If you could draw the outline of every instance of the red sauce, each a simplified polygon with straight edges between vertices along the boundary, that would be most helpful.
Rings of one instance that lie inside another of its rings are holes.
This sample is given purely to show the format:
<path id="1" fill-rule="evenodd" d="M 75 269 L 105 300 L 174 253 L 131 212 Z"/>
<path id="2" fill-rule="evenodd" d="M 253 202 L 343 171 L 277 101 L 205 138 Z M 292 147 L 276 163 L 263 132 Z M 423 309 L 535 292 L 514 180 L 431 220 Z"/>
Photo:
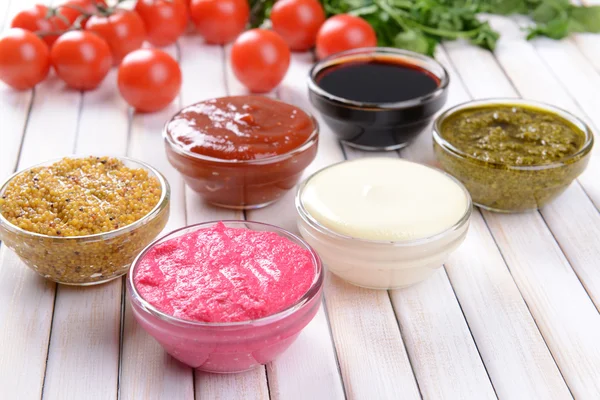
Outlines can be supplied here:
<path id="1" fill-rule="evenodd" d="M 208 100 L 186 107 L 167 124 L 167 133 L 180 148 L 196 154 L 226 160 L 256 160 L 287 153 L 305 143 L 315 129 L 313 121 L 308 114 L 295 106 L 260 96 L 235 96 Z"/>
<path id="2" fill-rule="evenodd" d="M 229 228 L 220 222 L 215 226 L 194 231 L 158 244 L 147 252 L 136 270 L 134 280 L 137 290 L 144 299 L 165 313 L 186 320 L 209 322 L 228 322 L 253 320 L 277 313 L 293 305 L 309 290 L 315 275 L 314 263 L 310 253 L 296 244 L 274 232 L 264 232 L 238 228 Z"/>
<path id="3" fill-rule="evenodd" d="M 209 202 L 224 207 L 242 209 L 256 208 L 270 204 L 296 185 L 300 179 L 303 171 L 316 156 L 318 136 L 316 123 L 307 113 L 292 105 L 261 96 L 235 96 L 208 100 L 186 107 L 168 122 L 165 130 L 167 154 L 170 162 L 183 176 L 187 184 Z"/>

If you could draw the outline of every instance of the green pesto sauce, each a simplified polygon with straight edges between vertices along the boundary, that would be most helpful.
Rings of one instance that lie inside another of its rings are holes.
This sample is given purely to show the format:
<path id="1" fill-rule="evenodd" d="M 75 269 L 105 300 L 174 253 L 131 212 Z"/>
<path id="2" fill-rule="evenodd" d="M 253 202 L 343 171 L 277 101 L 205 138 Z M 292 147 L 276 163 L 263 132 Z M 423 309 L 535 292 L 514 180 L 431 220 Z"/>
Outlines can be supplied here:
<path id="1" fill-rule="evenodd" d="M 498 163 L 516 166 L 526 166 L 550 164 L 564 159 L 576 153 L 583 147 L 586 137 L 583 131 L 562 117 L 554 113 L 531 107 L 503 105 L 491 105 L 469 108 L 459 111 L 445 120 L 441 127 L 441 136 L 459 150 L 479 160 L 490 163 Z"/>

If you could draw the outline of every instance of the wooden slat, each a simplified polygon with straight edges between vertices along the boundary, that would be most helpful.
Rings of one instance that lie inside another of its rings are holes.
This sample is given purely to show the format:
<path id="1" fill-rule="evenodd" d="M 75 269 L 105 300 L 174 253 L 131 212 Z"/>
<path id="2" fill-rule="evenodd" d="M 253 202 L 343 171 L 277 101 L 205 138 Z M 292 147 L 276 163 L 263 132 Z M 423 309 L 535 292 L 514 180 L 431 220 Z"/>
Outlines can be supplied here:
<path id="1" fill-rule="evenodd" d="M 326 282 L 326 302 L 346 392 L 349 398 L 360 399 L 372 398 L 377 399 L 419 399 L 420 395 L 392 307 L 387 291 L 376 291 L 353 286 L 330 274 Z"/>
<path id="2" fill-rule="evenodd" d="M 49 333 L 51 324 L 55 289 L 55 284 L 43 279 L 24 265 L 12 251 L 3 246 L 0 249 L 0 339 L 5 345 L 0 353 L 0 385 L 3 389 L 3 395 L 9 398 L 30 399 L 40 400 L 44 375 Z"/>
<path id="3" fill-rule="evenodd" d="M 121 361 L 120 398 L 125 400 L 130 399 L 192 399 L 194 395 L 192 370 L 170 357 L 157 342 L 136 323 L 133 317 L 130 303 L 127 299 L 125 310 Z M 158 112 L 150 114 L 135 113 L 131 125 L 129 153 L 131 157 L 148 162 L 165 175 L 171 186 L 171 194 L 170 219 L 163 233 L 169 232 L 186 224 L 185 209 L 185 191 L 183 181 L 177 172 L 168 163 L 165 152 L 161 133 L 165 122 L 181 107 L 179 98 L 166 108 Z M 174 46 L 165 49 L 175 57 L 177 52 Z"/>
<path id="4" fill-rule="evenodd" d="M 583 80 L 579 80 L 579 89 L 576 93 L 567 84 L 563 85 L 556 78 L 551 69 L 556 71 L 558 67 L 551 66 L 556 60 L 546 64 L 538 55 L 532 43 L 523 40 L 523 32 L 513 20 L 505 18 L 493 18 L 492 22 L 503 30 L 503 38 L 500 42 L 496 54 L 497 58 L 521 96 L 525 98 L 551 103 L 572 112 L 590 122 L 573 99 L 577 99 L 593 117 L 596 122 L 596 128 L 600 121 L 593 107 L 594 103 L 589 105 L 590 95 L 582 96 L 582 92 L 590 92 L 581 88 L 582 82 L 591 90 L 595 88 L 598 80 L 586 66 L 585 60 L 581 59 L 578 60 L 584 62 L 566 75 L 579 74 Z M 600 183 L 596 178 L 600 171 L 600 149 L 595 145 L 592 159 L 586 171 L 580 176 L 579 180 L 595 203 L 600 209 Z M 565 51 L 561 57 L 574 57 L 577 53 Z M 555 42 L 552 46 L 556 49 L 559 45 L 564 50 L 567 45 L 561 46 L 561 42 Z M 569 81 L 573 79 L 565 75 L 561 78 Z M 592 78 L 588 83 L 582 75 Z M 574 97 L 569 96 L 567 89 L 573 93 Z M 563 74 L 565 71 L 564 66 L 562 66 Z M 596 97 L 595 104 L 599 103 Z M 571 62 L 570 66 L 575 66 Z"/>
<path id="5" fill-rule="evenodd" d="M 588 395 L 598 390 L 600 366 L 599 348 L 591 338 L 600 328 L 600 318 L 592 303 L 569 265 L 540 215 L 536 213 L 504 216 L 484 211 L 484 216 L 511 270 L 512 274 L 571 390 L 576 397 Z M 522 37 L 522 33 L 510 19 L 493 16 L 492 23 L 503 35 L 498 44 L 495 56 L 515 87 L 524 95 L 547 101 L 554 100 L 558 93 L 563 94 L 561 106 L 573 110 L 574 104 L 567 104 L 568 98 L 559 85 L 553 84 L 553 77 Z M 494 96 L 498 80 L 477 81 L 480 86 L 488 86 L 487 97 Z M 590 207 L 589 199 L 584 196 L 570 201 L 580 207 Z M 460 74 L 471 81 L 474 70 L 458 66 Z M 486 74 L 499 66 L 493 59 L 486 66 Z M 576 224 L 572 223 L 571 228 L 552 226 L 553 231 L 574 229 Z M 477 53 L 471 53 L 467 63 L 472 64 Z M 553 210 L 547 208 L 542 211 L 545 215 Z M 564 195 L 577 194 L 571 190 Z M 505 83 L 499 90 L 506 91 Z M 449 47 L 451 59 L 455 56 Z M 545 272 L 541 280 L 542 268 Z M 568 319 L 569 325 L 563 324 Z M 485 62 L 482 58 L 477 62 Z M 564 214 L 566 210 L 559 211 Z"/>
<path id="6" fill-rule="evenodd" d="M 402 290 L 391 291 L 391 296 L 395 311 L 401 327 L 402 335 L 424 398 L 462 398 L 495 399 L 496 396 L 484 366 L 444 270 L 440 269 L 437 273 L 421 284 Z"/>
<path id="7" fill-rule="evenodd" d="M 109 283 L 93 287 L 83 287 L 61 286 L 57 292 L 44 389 L 44 399 L 116 399 L 119 358 L 122 278 Z M 116 85 L 117 71 L 113 68 L 98 89 L 84 93 L 75 151 L 79 155 L 104 155 L 125 156 L 126 152 L 129 120 L 127 106 L 120 96 Z M 90 358 L 90 353 L 96 355 Z"/>
<path id="8" fill-rule="evenodd" d="M 2 135 L 0 135 L 0 182 L 2 182 L 12 174 L 17 166 L 17 162 L 25 127 L 33 99 L 33 90 L 17 91 L 0 82 L 0 126 L 2 130 Z M 36 0 L 10 1 L 6 0 L 0 4 L 0 33 L 10 28 L 10 21 L 15 14 L 23 8 L 35 4 Z"/>
<path id="9" fill-rule="evenodd" d="M 600 273 L 591 261 L 600 258 L 600 236 L 592 234 L 584 226 L 595 230 L 600 224 L 600 217 L 592 204 L 587 199 L 588 195 L 600 205 L 600 185 L 597 178 L 600 157 L 596 152 L 588 168 L 579 180 L 585 188 L 585 193 L 575 183 L 566 192 L 541 212 L 597 307 L 600 307 Z M 533 68 L 534 72 L 527 76 L 511 76 L 518 90 L 526 97 L 561 105 L 572 110 L 581 115 L 581 112 L 561 87 L 568 88 L 577 99 L 581 98 L 580 104 L 588 109 L 588 115 L 591 120 L 600 122 L 596 114 L 592 114 L 587 102 L 595 98 L 590 92 L 600 89 L 599 79 L 586 63 L 567 42 L 560 42 L 541 40 L 539 44 L 535 41 L 536 47 L 546 62 L 536 58 L 534 49 L 528 49 L 525 63 Z M 501 79 L 503 72 L 491 54 L 483 50 L 450 42 L 446 45 L 458 69 L 463 72 L 462 78 L 477 98 L 496 96 L 516 97 L 518 95 L 508 79 Z M 488 75 L 497 76 L 485 85 L 480 85 Z M 563 86 L 553 78 L 558 75 L 565 81 Z M 546 70 L 541 79 L 536 77 L 542 69 Z M 508 52 L 514 51 L 514 46 L 505 46 Z M 519 72 L 519 65 L 514 65 L 511 70 Z M 554 75 L 547 71 L 546 67 L 554 69 Z M 472 68 L 473 65 L 481 65 L 481 68 Z M 572 56 L 575 62 L 569 61 Z M 517 62 L 516 58 L 510 62 Z M 544 93 L 543 97 L 537 94 Z"/>
<path id="10" fill-rule="evenodd" d="M 3 247 L 0 257 L 0 294 L 5 300 L 0 305 L 0 341 L 6 344 L 10 343 L 0 355 L 0 387 L 8 389 L 7 398 L 32 399 L 39 399 L 41 396 L 53 310 L 56 285 L 46 281 L 30 270 L 12 253 Z M 36 87 L 36 97 L 26 131 L 25 141 L 19 164 L 19 169 L 50 159 L 57 158 L 72 152 L 75 136 L 81 95 L 77 92 L 66 89 L 54 76 Z"/>
<path id="11" fill-rule="evenodd" d="M 3 134 L 0 140 L 0 181 L 4 182 L 14 171 L 16 167 L 23 135 L 29 112 L 29 108 L 33 99 L 33 90 L 17 92 L 0 81 L 0 124 Z"/>
<path id="12" fill-rule="evenodd" d="M 282 356 L 268 367 L 269 375 L 269 388 L 271 397 L 276 399 L 301 398 L 305 396 L 312 398 L 340 398 L 343 394 L 339 373 L 335 361 L 335 356 L 324 311 L 321 307 L 317 317 L 307 326 L 298 339 Z M 278 202 L 262 210 L 246 212 L 247 219 L 272 223 L 285 228 L 280 218 L 291 217 L 294 222 L 292 225 L 295 232 L 295 221 L 288 207 L 293 204 L 293 191 L 290 191 Z M 310 55 L 306 54 L 297 57 L 297 63 L 293 63 L 290 70 L 278 92 L 283 93 L 288 97 L 295 96 L 298 85 L 304 83 L 301 78 L 309 64 Z M 231 66 L 227 62 L 226 71 L 228 93 L 232 95 L 244 94 L 248 92 L 232 73 Z M 301 375 L 295 374 L 289 375 L 284 372 L 289 370 L 302 371 Z M 276 92 L 266 94 L 271 97 L 276 97 Z M 229 46 L 225 55 L 229 61 Z M 281 206 L 286 206 L 287 212 L 281 210 Z M 323 346 L 315 346 L 313 342 L 318 342 Z M 277 221 L 272 220 L 269 216 L 275 217 Z M 302 387 L 302 391 L 297 390 Z M 304 94 L 300 96 L 305 98 Z"/>
<path id="13" fill-rule="evenodd" d="M 419 398 L 419 393 L 387 293 L 363 289 L 352 286 L 330 275 L 326 281 L 325 294 L 328 313 L 342 376 L 348 398 Z M 334 350 L 329 346 L 325 353 L 321 348 L 309 347 L 295 350 L 299 357 L 293 360 L 282 358 L 281 370 L 301 367 L 305 373 L 302 377 L 286 376 L 282 373 L 273 373 L 274 377 L 281 380 L 275 386 L 280 399 L 299 398 L 298 386 L 310 390 L 311 398 L 341 398 L 343 393 L 335 366 Z M 310 55 L 293 55 L 294 62 L 281 89 L 282 98 L 312 112 L 307 98 L 306 77 L 312 62 Z M 268 222 L 296 232 L 296 214 L 293 201 L 294 193 L 289 192 L 278 202 L 264 209 L 247 213 L 250 219 Z M 305 172 L 305 176 L 329 164 L 343 160 L 343 154 L 338 141 L 326 125 L 321 124 L 319 149 L 317 158 Z M 321 323 L 317 326 L 320 336 L 329 335 L 325 319 L 319 316 Z M 280 361 L 276 361 L 271 368 L 279 369 Z M 322 384 L 318 386 L 312 384 L 317 378 Z M 324 368 L 318 373 L 313 369 L 317 366 Z M 332 380 L 325 381 L 323 374 Z M 327 341 L 322 341 L 323 345 L 327 346 Z M 302 336 L 310 332 L 304 331 Z M 314 359 L 320 360 L 317 364 Z"/>
<path id="14" fill-rule="evenodd" d="M 179 42 L 181 55 L 180 63 L 185 84 L 181 93 L 182 104 L 187 105 L 203 100 L 227 95 L 227 91 L 225 75 L 224 52 L 223 47 L 205 45 L 199 37 L 182 37 Z M 199 371 L 195 371 L 195 397 L 201 399 L 209 399 L 248 398 L 267 399 L 269 390 L 267 385 L 265 368 L 261 367 L 247 373 L 239 375 L 207 374 Z M 213 207 L 204 202 L 201 197 L 186 186 L 187 225 L 215 220 L 236 219 L 244 219 L 243 212 Z"/>
<path id="15" fill-rule="evenodd" d="M 534 398 L 539 395 L 545 398 L 564 398 L 569 396 L 568 390 L 501 256 L 486 225 L 478 211 L 474 209 L 470 230 L 465 241 L 446 263 L 446 269 L 459 302 L 495 390 L 500 398 Z M 493 60 L 493 55 L 484 50 L 457 42 L 445 44 L 459 55 L 455 57 L 456 61 L 472 66 L 468 79 L 488 73 L 496 80 L 504 76 L 498 71 L 490 70 L 479 57 L 473 57 L 469 52 L 480 52 Z M 465 86 L 450 62 L 445 51 L 441 47 L 435 57 L 446 67 L 451 78 L 447 107 L 470 100 Z M 431 134 L 421 134 L 416 142 L 401 152 L 404 157 L 427 164 L 435 164 L 435 158 L 433 154 Z M 480 87 L 467 85 L 472 93 L 479 93 L 483 97 L 489 96 Z M 447 373 L 441 376 L 449 377 Z"/>
<path id="16" fill-rule="evenodd" d="M 499 398 L 526 398 L 567 399 L 571 397 L 568 389 L 508 269 L 480 213 L 475 211 L 472 218 L 470 231 L 465 242 L 446 263 L 446 269 L 478 347 Z"/>
<path id="17" fill-rule="evenodd" d="M 459 304 L 443 271 L 439 271 L 436 275 L 421 283 L 409 288 L 390 291 L 390 296 L 403 338 L 422 396 L 426 398 L 472 398 L 491 399 L 496 397 L 493 388 L 473 339 L 470 335 L 469 330 Z M 359 152 L 345 145 L 345 151 L 349 160 L 366 156 L 387 157 L 398 157 L 395 152 L 375 153 Z M 412 159 L 412 151 L 403 151 L 404 158 Z M 456 383 L 457 373 L 461 375 L 460 383 Z"/>
<path id="18" fill-rule="evenodd" d="M 522 74 L 510 76 L 518 90 L 527 97 L 560 105 L 582 115 L 581 109 L 573 102 L 574 98 L 586 112 L 588 117 L 598 127 L 600 123 L 599 115 L 593 112 L 595 103 L 599 103 L 595 95 L 600 88 L 600 78 L 586 61 L 568 41 L 559 42 L 541 39 L 533 42 L 542 59 L 536 58 L 534 49 L 523 49 L 520 53 L 527 52 L 525 63 L 535 71 L 528 75 Z M 585 189 L 584 193 L 578 185 L 573 185 L 561 196 L 541 212 L 597 307 L 600 308 L 600 273 L 591 261 L 600 258 L 600 236 L 589 233 L 583 226 L 590 227 L 593 231 L 600 223 L 600 217 L 594 207 L 585 197 L 589 196 L 595 201 L 597 208 L 600 203 L 600 185 L 597 179 L 600 163 L 596 145 L 595 154 L 586 171 L 579 179 Z M 503 72 L 497 63 L 488 52 L 468 46 L 462 46 L 455 44 L 446 44 L 458 69 L 464 72 L 463 77 L 468 86 L 478 98 L 490 97 L 490 93 L 495 96 L 516 97 L 517 93 L 508 80 L 500 78 Z M 499 77 L 488 81 L 487 85 L 479 84 L 489 75 Z M 515 47 L 505 45 L 506 50 L 510 55 Z M 520 71 L 519 64 L 515 64 L 511 70 Z M 518 63 L 518 56 L 506 62 Z M 481 64 L 483 68 L 471 68 L 476 64 Z M 563 90 L 571 92 L 572 98 Z M 556 81 L 555 77 L 560 77 L 561 82 Z"/>
<path id="19" fill-rule="evenodd" d="M 0 387 L 7 388 L 6 398 L 38 399 L 42 396 L 56 289 L 57 285 L 43 279 L 30 269 L 13 253 L 3 245 L 0 252 L 0 293 L 9 300 L 0 304 L 0 342 L 12 344 L 0 357 Z M 14 169 L 22 169 L 51 158 L 57 158 L 72 152 L 81 97 L 79 93 L 68 89 L 51 72 L 47 80 L 37 85 L 34 91 L 15 92 L 1 83 L 0 120 L 3 131 L 5 126 L 15 130 L 9 134 L 4 133 L 0 152 L 0 179 L 4 179 Z M 4 28 L 8 29 L 10 20 L 17 12 L 36 3 L 32 0 L 10 2 Z M 48 132 L 50 126 L 53 130 Z"/>
<path id="20" fill-rule="evenodd" d="M 345 397 L 325 309 L 321 306 L 315 318 L 302 332 L 294 344 L 278 359 L 268 366 L 270 394 L 272 399 L 298 399 L 313 398 L 340 399 Z M 307 53 L 302 54 L 293 54 L 289 71 L 278 91 L 280 99 L 308 110 L 309 106 L 306 94 L 306 78 L 308 69 L 312 63 L 312 56 Z M 248 219 L 272 223 L 297 233 L 294 205 L 295 190 L 291 190 L 281 200 L 265 209 L 247 212 Z M 342 155 L 337 140 L 328 132 L 321 132 L 318 157 L 305 172 L 304 177 L 318 167 L 341 159 Z"/>
<path id="21" fill-rule="evenodd" d="M 597 339 L 600 332 L 600 317 L 565 258 L 553 241 L 553 237 L 544 226 L 539 215 L 533 213 L 522 216 L 511 215 L 503 216 L 486 212 L 486 218 L 507 263 L 529 307 L 575 398 L 594 398 L 600 391 L 600 345 Z"/>
<path id="22" fill-rule="evenodd" d="M 600 207 L 600 185 L 598 181 L 598 174 L 600 170 L 600 155 L 599 148 L 596 144 L 593 158 L 588 169 L 579 179 L 585 190 L 584 194 L 580 188 L 575 186 L 544 210 L 544 217 L 553 230 L 554 234 L 593 300 L 596 306 L 600 311 L 600 275 L 593 261 L 600 259 L 600 217 L 597 211 Z M 587 117 L 597 134 L 600 125 L 600 116 L 597 111 L 600 107 L 600 75 L 571 41 L 552 41 L 545 39 L 537 39 L 532 42 L 540 57 L 552 72 L 554 76 L 576 104 L 577 112 Z M 576 200 L 588 196 L 595 202 L 596 208 Z M 547 101 L 557 102 L 564 98 L 561 94 L 547 98 Z M 596 34 L 597 43 L 600 43 L 600 38 Z"/>
<path id="23" fill-rule="evenodd" d="M 402 334 L 423 397 L 495 398 L 494 391 L 460 308 L 459 304 L 444 273 L 439 272 L 436 276 L 414 287 L 402 290 L 391 291 L 391 297 Z M 368 153 L 357 151 L 346 145 L 345 151 L 349 159 L 368 156 L 398 157 L 396 153 Z M 448 106 L 465 100 L 460 95 L 466 96 L 460 85 L 451 83 Z M 401 153 L 404 158 L 423 160 L 416 156 L 411 146 Z M 419 155 L 432 155 L 430 141 Z M 463 372 L 460 384 L 455 383 L 457 371 Z M 430 137 L 429 131 L 419 136 Z M 436 293 L 437 297 L 432 301 L 431 293 Z M 425 144 L 421 137 L 419 145 Z M 441 59 L 445 55 L 440 53 Z M 410 317 L 416 317 L 417 321 Z"/>
<path id="24" fill-rule="evenodd" d="M 269 391 L 265 379 L 265 373 L 264 368 L 256 368 L 250 371 L 237 374 L 210 374 L 196 373 L 196 399 L 225 400 L 233 399 L 256 400 L 269 400 Z M 260 384 L 256 383 L 263 382 Z"/>

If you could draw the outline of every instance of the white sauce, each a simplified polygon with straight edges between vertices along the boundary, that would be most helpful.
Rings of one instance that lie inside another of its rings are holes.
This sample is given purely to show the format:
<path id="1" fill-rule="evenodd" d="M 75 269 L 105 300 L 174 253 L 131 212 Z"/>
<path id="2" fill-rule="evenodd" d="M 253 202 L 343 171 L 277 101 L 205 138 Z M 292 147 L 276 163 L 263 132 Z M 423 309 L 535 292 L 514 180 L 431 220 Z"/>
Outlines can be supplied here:
<path id="1" fill-rule="evenodd" d="M 446 175 L 429 167 L 400 159 L 388 158 L 365 158 L 339 164 L 322 171 L 309 180 L 301 195 L 301 201 L 308 213 L 318 222 L 336 233 L 361 239 L 385 241 L 402 241 L 426 238 L 442 232 L 454 226 L 465 214 L 469 201 L 462 187 Z"/>

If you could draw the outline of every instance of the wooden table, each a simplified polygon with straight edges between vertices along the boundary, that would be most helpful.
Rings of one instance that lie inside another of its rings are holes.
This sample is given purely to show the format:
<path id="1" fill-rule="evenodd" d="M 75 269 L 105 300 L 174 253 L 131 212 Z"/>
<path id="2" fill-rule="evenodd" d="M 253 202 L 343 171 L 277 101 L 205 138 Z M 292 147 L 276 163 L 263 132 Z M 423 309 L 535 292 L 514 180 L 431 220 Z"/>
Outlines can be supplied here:
<path id="1" fill-rule="evenodd" d="M 0 252 L 0 399 L 342 399 L 443 399 L 567 399 L 600 399 L 600 152 L 598 144 L 588 169 L 562 196 L 541 211 L 508 216 L 475 210 L 467 241 L 430 280 L 408 289 L 388 292 L 357 288 L 329 275 L 323 305 L 315 318 L 286 353 L 273 364 L 239 375 L 213 375 L 195 372 L 172 359 L 133 321 L 122 278 L 98 287 L 81 288 L 62 286 L 41 279 L 3 245 Z M 161 126 L 179 107 L 207 98 L 246 92 L 229 71 L 227 48 L 204 45 L 198 36 L 188 36 L 166 50 L 180 61 L 184 82 L 180 97 L 168 108 L 155 114 L 133 114 L 118 95 L 114 70 L 97 90 L 83 93 L 67 89 L 54 76 L 32 91 L 16 92 L 0 85 L 0 178 L 38 162 L 74 153 L 126 155 L 150 162 L 167 176 L 172 186 L 172 213 L 167 230 L 207 220 L 241 218 L 265 221 L 296 231 L 292 192 L 269 208 L 243 213 L 209 207 L 185 186 L 177 172 L 167 163 L 161 138 Z M 542 39 L 527 43 L 518 27 L 523 20 L 495 17 L 490 21 L 503 35 L 494 54 L 462 42 L 445 43 L 436 56 L 451 73 L 449 106 L 475 98 L 520 96 L 558 105 L 584 118 L 593 126 L 600 128 L 600 36 L 583 34 L 558 42 Z M 308 108 L 306 78 L 313 56 L 295 53 L 286 79 L 273 96 Z M 341 145 L 323 124 L 318 157 L 306 174 L 335 162 L 367 155 Z M 427 163 L 434 163 L 428 131 L 399 156 Z M 0 0 L 0 24 L 8 25 L 9 17 L 35 0 Z M 397 152 L 377 155 L 397 158 Z"/>

